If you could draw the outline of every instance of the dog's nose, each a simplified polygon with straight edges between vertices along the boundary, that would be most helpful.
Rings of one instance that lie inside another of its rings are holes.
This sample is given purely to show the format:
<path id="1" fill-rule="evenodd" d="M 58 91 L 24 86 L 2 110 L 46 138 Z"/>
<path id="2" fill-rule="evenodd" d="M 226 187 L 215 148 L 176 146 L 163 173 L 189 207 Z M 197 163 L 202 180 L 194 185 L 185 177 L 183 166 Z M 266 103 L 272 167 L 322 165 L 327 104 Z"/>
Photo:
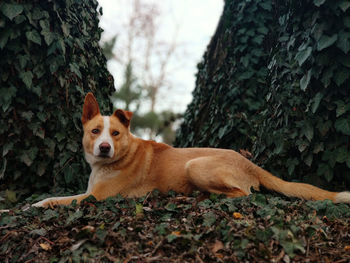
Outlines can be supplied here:
<path id="1" fill-rule="evenodd" d="M 106 142 L 104 142 L 99 145 L 100 152 L 105 154 L 109 152 L 111 148 L 110 144 Z"/>

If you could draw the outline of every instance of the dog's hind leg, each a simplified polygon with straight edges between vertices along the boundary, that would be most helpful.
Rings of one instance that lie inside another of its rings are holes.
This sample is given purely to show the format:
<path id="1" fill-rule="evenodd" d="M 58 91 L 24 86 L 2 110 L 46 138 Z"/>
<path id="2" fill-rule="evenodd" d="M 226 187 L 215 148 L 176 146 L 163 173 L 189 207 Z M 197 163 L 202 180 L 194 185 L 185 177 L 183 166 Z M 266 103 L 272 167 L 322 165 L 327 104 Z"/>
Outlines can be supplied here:
<path id="1" fill-rule="evenodd" d="M 239 168 L 235 167 L 230 163 L 219 157 L 198 157 L 200 158 L 193 159 L 186 163 L 186 171 L 189 181 L 198 189 L 202 191 L 220 194 L 224 194 L 230 197 L 238 197 L 250 195 L 250 189 L 253 185 L 255 187 L 258 183 L 255 177 L 249 175 Z"/>

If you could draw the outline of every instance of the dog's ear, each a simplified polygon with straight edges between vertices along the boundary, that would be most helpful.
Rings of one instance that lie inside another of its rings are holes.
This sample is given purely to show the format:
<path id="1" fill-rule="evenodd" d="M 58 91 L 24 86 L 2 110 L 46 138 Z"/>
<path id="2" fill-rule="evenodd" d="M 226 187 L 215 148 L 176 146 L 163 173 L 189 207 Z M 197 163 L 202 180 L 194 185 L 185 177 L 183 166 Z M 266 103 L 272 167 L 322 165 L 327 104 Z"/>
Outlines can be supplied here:
<path id="1" fill-rule="evenodd" d="M 116 116 L 125 127 L 129 127 L 131 118 L 132 118 L 133 113 L 132 112 L 119 109 L 117 109 L 114 113 L 113 115 Z"/>
<path id="2" fill-rule="evenodd" d="M 93 94 L 93 93 L 90 92 L 86 95 L 83 108 L 82 119 L 82 123 L 84 124 L 100 113 L 99 106 L 97 101 Z"/>

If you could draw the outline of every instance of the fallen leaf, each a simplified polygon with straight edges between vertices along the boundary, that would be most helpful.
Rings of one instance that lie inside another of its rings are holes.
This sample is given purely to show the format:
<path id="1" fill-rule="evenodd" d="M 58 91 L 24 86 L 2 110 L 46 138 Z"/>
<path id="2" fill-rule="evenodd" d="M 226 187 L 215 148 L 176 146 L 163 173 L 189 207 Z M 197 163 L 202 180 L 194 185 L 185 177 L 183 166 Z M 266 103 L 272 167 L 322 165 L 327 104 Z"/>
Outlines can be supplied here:
<path id="1" fill-rule="evenodd" d="M 78 241 L 78 242 L 71 246 L 71 251 L 74 251 L 78 249 L 81 245 L 87 241 L 87 239 L 85 239 Z"/>
<path id="2" fill-rule="evenodd" d="M 66 236 L 61 236 L 63 237 L 59 237 L 57 241 L 56 242 L 56 243 L 63 244 L 70 242 L 72 240 L 70 238 Z"/>
<path id="3" fill-rule="evenodd" d="M 146 243 L 150 246 L 153 246 L 154 245 L 153 241 L 149 241 Z"/>
<path id="4" fill-rule="evenodd" d="M 346 251 L 350 251 L 350 245 L 348 245 L 344 247 L 345 252 Z"/>
<path id="5" fill-rule="evenodd" d="M 223 243 L 219 240 L 216 240 L 212 247 L 212 249 L 211 249 L 214 254 L 220 250 L 224 248 L 224 247 Z"/>
<path id="6" fill-rule="evenodd" d="M 220 259 L 223 259 L 224 256 L 222 254 L 218 253 L 216 253 L 215 256 Z"/>
<path id="7" fill-rule="evenodd" d="M 93 232 L 95 232 L 95 227 L 88 225 L 86 226 L 85 226 L 81 229 L 84 230 L 85 230 L 92 233 Z"/>
<path id="8" fill-rule="evenodd" d="M 172 232 L 171 233 L 171 234 L 177 236 L 181 236 L 181 232 L 179 231 L 174 231 Z"/>
<path id="9" fill-rule="evenodd" d="M 51 246 L 48 244 L 44 243 L 40 243 L 40 247 L 44 250 L 46 251 L 51 250 Z"/>
<path id="10" fill-rule="evenodd" d="M 239 212 L 234 212 L 233 215 L 234 219 L 239 219 L 243 218 L 242 214 L 238 213 Z"/>

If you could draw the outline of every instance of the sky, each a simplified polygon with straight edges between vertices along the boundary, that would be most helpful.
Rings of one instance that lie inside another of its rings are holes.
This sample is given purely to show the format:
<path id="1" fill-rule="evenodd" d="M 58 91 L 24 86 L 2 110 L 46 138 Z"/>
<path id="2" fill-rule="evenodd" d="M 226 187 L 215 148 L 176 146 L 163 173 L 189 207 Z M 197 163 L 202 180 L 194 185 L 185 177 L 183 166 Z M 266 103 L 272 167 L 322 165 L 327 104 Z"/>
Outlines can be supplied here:
<path id="1" fill-rule="evenodd" d="M 177 48 L 175 54 L 169 61 L 167 73 L 167 83 L 166 87 L 162 88 L 157 101 L 156 110 L 171 110 L 179 113 L 185 111 L 187 104 L 191 102 L 192 96 L 192 92 L 195 86 L 195 75 L 197 71 L 196 66 L 200 62 L 208 44 L 211 38 L 214 33 L 223 9 L 223 0 L 218 0 L 141 0 L 147 4 L 154 3 L 158 6 L 160 15 L 157 21 L 158 29 L 157 37 L 160 42 L 170 42 L 175 40 L 177 44 Z M 116 56 L 122 58 L 125 53 L 122 46 L 126 39 L 125 25 L 131 11 L 133 0 L 98 0 L 103 9 L 103 14 L 100 20 L 100 26 L 104 31 L 102 35 L 101 42 L 111 39 L 113 36 L 118 35 L 116 45 L 114 50 Z M 108 68 L 115 80 L 115 85 L 116 89 L 121 86 L 122 80 L 123 68 L 120 63 L 111 59 L 108 63 Z"/>

